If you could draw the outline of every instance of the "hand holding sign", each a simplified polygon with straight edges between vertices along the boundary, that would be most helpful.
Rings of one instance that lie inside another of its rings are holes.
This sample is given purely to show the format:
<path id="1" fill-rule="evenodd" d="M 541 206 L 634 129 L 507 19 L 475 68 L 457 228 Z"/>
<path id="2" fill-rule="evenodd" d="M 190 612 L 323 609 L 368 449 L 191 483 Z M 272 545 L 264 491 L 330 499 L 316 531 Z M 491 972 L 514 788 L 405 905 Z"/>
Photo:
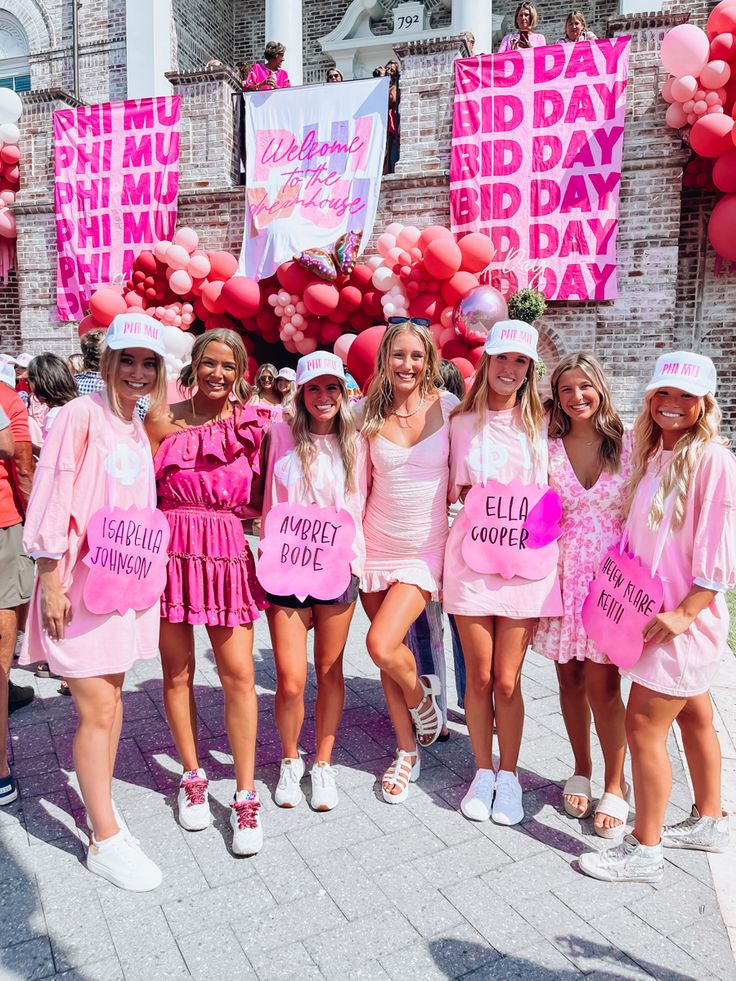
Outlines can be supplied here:
<path id="1" fill-rule="evenodd" d="M 540 484 L 526 485 L 516 478 L 506 484 L 491 479 L 470 489 L 465 500 L 465 513 L 469 528 L 462 545 L 462 555 L 472 570 L 485 574 L 494 573 L 508 579 L 518 576 L 530 580 L 542 580 L 555 569 L 558 559 L 558 548 L 556 542 L 560 535 L 561 502 L 555 490 Z"/>
<path id="2" fill-rule="evenodd" d="M 342 595 L 350 585 L 351 573 L 350 563 L 355 556 L 353 546 L 356 530 L 354 520 L 348 511 L 331 507 L 282 503 L 272 508 L 266 516 L 257 572 L 257 577 L 266 591 L 279 596 L 294 594 L 301 602 L 309 595 L 321 600 L 332 600 Z"/>
<path id="3" fill-rule="evenodd" d="M 600 652 L 606 654 L 613 664 L 625 669 L 634 665 L 641 656 L 644 642 L 643 628 L 661 609 L 663 602 L 663 585 L 659 576 L 654 574 L 634 555 L 614 546 L 604 556 L 582 608 L 582 620 L 586 631 Z"/>
<path id="4" fill-rule="evenodd" d="M 161 511 L 151 508 L 105 508 L 100 509 L 92 515 L 87 530 L 88 553 L 82 560 L 90 569 L 83 590 L 83 599 L 88 609 L 95 614 L 124 613 L 131 609 L 138 611 L 150 609 L 158 601 L 166 585 L 167 550 L 170 534 L 168 522 Z"/>

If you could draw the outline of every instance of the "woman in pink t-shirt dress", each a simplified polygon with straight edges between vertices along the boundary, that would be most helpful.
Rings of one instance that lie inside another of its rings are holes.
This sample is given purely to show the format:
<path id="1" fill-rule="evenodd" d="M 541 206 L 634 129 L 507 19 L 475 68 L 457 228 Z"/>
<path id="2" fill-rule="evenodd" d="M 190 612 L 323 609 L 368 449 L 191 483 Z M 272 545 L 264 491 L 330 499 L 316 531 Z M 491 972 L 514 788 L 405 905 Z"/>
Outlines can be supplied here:
<path id="1" fill-rule="evenodd" d="M 24 548 L 37 562 L 37 576 L 20 663 L 46 661 L 51 671 L 67 679 L 80 720 L 74 738 L 74 762 L 90 830 L 87 869 L 129 891 L 148 891 L 160 885 L 162 874 L 127 831 L 127 827 L 111 796 L 113 771 L 122 725 L 122 687 L 126 671 L 138 660 L 157 656 L 159 637 L 159 592 L 155 584 L 151 595 L 139 589 L 138 602 L 128 604 L 125 592 L 137 583 L 115 575 L 107 557 L 129 558 L 111 535 L 89 541 L 90 526 L 126 526 L 129 518 L 111 517 L 104 509 L 139 509 L 131 520 L 154 520 L 156 497 L 152 462 L 146 434 L 135 410 L 137 399 L 149 395 L 154 409 L 166 399 L 165 350 L 160 324 L 141 313 L 116 316 L 106 334 L 100 369 L 105 386 L 102 392 L 69 401 L 59 411 L 45 441 L 36 470 L 25 523 Z M 104 570 L 92 559 L 104 552 Z"/>
<path id="2" fill-rule="evenodd" d="M 590 353 L 575 353 L 562 358 L 551 376 L 552 402 L 549 426 L 549 483 L 560 495 L 563 510 L 559 546 L 559 571 L 564 611 L 561 617 L 542 619 L 534 637 L 533 650 L 554 661 L 560 688 L 560 705 L 575 761 L 575 771 L 563 787 L 563 807 L 574 818 L 587 818 L 593 809 L 592 770 L 590 739 L 591 709 L 604 759 L 604 792 L 595 809 L 594 830 L 602 837 L 620 836 L 629 811 L 623 773 L 626 748 L 625 709 L 621 696 L 619 670 L 586 634 L 582 619 L 582 607 L 605 552 L 620 541 L 624 518 L 625 488 L 631 472 L 631 440 L 613 406 L 609 387 L 600 362 Z"/>
<path id="3" fill-rule="evenodd" d="M 660 356 L 646 391 L 644 406 L 635 426 L 635 445 L 626 534 L 629 549 L 664 582 L 663 610 L 645 624 L 643 654 L 624 674 L 632 681 L 626 720 L 636 800 L 636 818 L 633 830 L 619 845 L 602 852 L 581 855 L 580 866 L 585 873 L 602 880 L 657 882 L 663 877 L 663 848 L 683 848 L 717 852 L 725 851 L 729 843 L 728 820 L 721 807 L 721 749 L 714 727 L 709 689 L 727 644 L 729 618 L 724 592 L 736 586 L 736 460 L 719 435 L 721 413 L 715 400 L 716 374 L 712 361 L 703 355 L 682 351 Z M 671 770 L 666 743 L 673 721 L 679 725 L 695 798 L 690 816 L 677 824 L 663 827 L 671 786 Z"/>
<path id="4" fill-rule="evenodd" d="M 232 330 L 208 330 L 194 342 L 191 364 L 182 369 L 179 386 L 191 396 L 155 417 L 150 412 L 145 421 L 153 449 L 159 501 L 171 528 L 167 585 L 161 603 L 161 649 L 166 713 L 184 770 L 178 797 L 178 821 L 186 831 L 204 830 L 211 822 L 206 774 L 200 763 L 197 741 L 197 717 L 194 693 L 195 656 L 194 625 L 203 625 L 209 636 L 225 701 L 225 725 L 233 757 L 236 785 L 230 816 L 235 854 L 248 855 L 259 852 L 263 839 L 258 795 L 254 784 L 257 708 L 252 652 L 254 623 L 267 601 L 256 578 L 254 560 L 244 535 L 242 521 L 258 514 L 251 505 L 259 479 L 261 442 L 270 422 L 268 411 L 244 404 L 249 389 L 244 379 L 247 356 L 241 340 Z"/>
<path id="5" fill-rule="evenodd" d="M 420 765 L 417 745 L 431 745 L 440 734 L 443 719 L 436 700 L 441 685 L 436 675 L 418 676 L 415 658 L 404 642 L 409 628 L 430 599 L 440 598 L 444 549 L 448 531 L 447 503 L 449 436 L 449 415 L 458 400 L 448 392 L 437 392 L 442 382 L 436 345 L 424 323 L 405 319 L 390 323 L 377 353 L 376 369 L 365 400 L 362 432 L 368 441 L 370 458 L 368 498 L 364 523 L 366 560 L 360 586 L 363 604 L 371 624 L 366 640 L 369 655 L 381 670 L 382 684 L 397 741 L 397 757 L 382 779 L 382 792 L 387 803 L 397 803 L 407 798 L 410 781 L 418 779 Z"/>
<path id="6" fill-rule="evenodd" d="M 460 806 L 465 817 L 482 822 L 492 817 L 496 824 L 513 825 L 523 820 L 522 789 L 516 772 L 524 721 L 524 707 L 521 689 L 521 669 L 538 617 L 560 616 L 562 610 L 557 568 L 538 580 L 474 571 L 463 555 L 463 541 L 471 526 L 464 507 L 452 525 L 446 548 L 443 605 L 446 612 L 455 616 L 467 668 L 465 711 L 477 772 Z M 517 478 L 525 484 L 547 484 L 547 444 L 544 414 L 536 384 L 537 330 L 521 321 L 500 321 L 488 334 L 473 384 L 452 417 L 450 432 L 450 502 L 463 501 L 470 488 L 490 479 L 506 484 Z M 492 749 L 494 718 L 499 740 L 500 760 L 498 773 L 493 770 Z"/>

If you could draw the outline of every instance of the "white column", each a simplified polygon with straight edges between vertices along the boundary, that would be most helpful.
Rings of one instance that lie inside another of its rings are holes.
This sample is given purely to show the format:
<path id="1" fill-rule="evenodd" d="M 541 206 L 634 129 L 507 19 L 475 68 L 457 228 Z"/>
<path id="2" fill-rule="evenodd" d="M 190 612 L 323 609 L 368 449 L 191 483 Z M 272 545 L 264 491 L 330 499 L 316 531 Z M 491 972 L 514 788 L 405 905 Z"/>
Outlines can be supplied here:
<path id="1" fill-rule="evenodd" d="M 172 89 L 164 73 L 172 71 L 171 46 L 172 19 L 171 0 L 126 0 L 126 48 L 127 92 L 128 98 L 141 98 L 171 94 Z"/>
<path id="2" fill-rule="evenodd" d="M 287 72 L 292 85 L 301 85 L 303 80 L 302 13 L 302 0 L 265 0 L 265 43 L 273 40 L 281 43 L 287 48 L 283 67 Z"/>
<path id="3" fill-rule="evenodd" d="M 491 0 L 452 0 L 452 25 L 454 34 L 471 33 L 475 36 L 475 54 L 489 53 L 493 50 L 491 44 L 492 28 L 492 5 Z"/>

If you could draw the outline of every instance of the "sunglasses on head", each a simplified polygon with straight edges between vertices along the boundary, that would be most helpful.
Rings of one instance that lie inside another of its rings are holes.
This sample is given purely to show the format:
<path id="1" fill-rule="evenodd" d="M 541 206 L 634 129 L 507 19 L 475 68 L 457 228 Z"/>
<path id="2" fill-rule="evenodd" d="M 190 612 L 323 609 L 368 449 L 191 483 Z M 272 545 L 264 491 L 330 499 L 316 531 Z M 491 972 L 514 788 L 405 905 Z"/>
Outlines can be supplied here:
<path id="1" fill-rule="evenodd" d="M 391 325 L 409 322 L 424 327 L 430 327 L 430 320 L 425 318 L 395 317 L 388 317 L 388 324 Z"/>

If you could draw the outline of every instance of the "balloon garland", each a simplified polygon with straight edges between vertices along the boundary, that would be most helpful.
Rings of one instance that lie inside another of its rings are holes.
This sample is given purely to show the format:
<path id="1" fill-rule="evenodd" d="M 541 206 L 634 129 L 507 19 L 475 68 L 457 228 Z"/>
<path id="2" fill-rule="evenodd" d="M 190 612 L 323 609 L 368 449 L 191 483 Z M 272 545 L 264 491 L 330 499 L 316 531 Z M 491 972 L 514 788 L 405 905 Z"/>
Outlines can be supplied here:
<path id="1" fill-rule="evenodd" d="M 680 129 L 696 156 L 686 167 L 683 182 L 685 186 L 720 190 L 726 195 L 717 202 L 709 220 L 708 237 L 715 251 L 726 260 L 736 261 L 736 237 L 733 233 L 733 223 L 736 212 L 736 64 L 736 0 L 722 0 L 709 15 L 705 31 L 690 23 L 675 26 L 665 35 L 660 48 L 661 63 L 671 76 L 664 84 L 661 95 L 668 104 L 665 119 L 670 127 Z"/>
<path id="2" fill-rule="evenodd" d="M 20 162 L 21 152 L 19 147 L 20 131 L 18 125 L 23 109 L 22 101 L 16 92 L 7 88 L 0 88 L 0 280 L 6 282 L 15 257 L 16 219 L 10 206 L 15 202 L 15 196 L 20 184 Z"/>

